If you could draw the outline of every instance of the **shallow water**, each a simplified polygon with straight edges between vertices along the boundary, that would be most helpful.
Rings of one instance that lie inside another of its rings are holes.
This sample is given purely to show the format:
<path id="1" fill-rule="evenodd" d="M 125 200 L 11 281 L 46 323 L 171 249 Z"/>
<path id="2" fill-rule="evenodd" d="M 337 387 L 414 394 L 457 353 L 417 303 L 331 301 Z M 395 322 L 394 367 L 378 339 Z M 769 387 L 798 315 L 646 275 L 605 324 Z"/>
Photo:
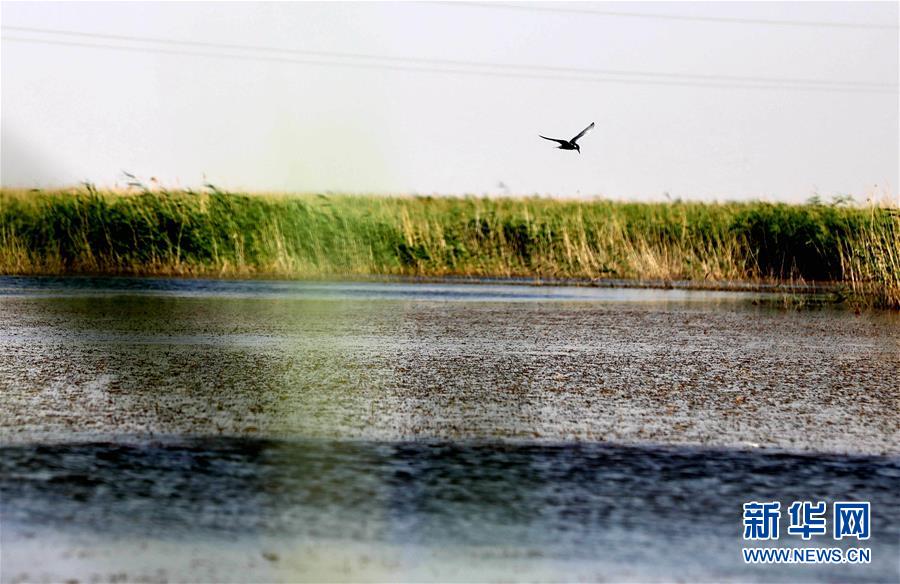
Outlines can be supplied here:
<path id="1" fill-rule="evenodd" d="M 166 295 L 186 297 L 251 298 L 278 298 L 347 300 L 360 299 L 385 300 L 526 301 L 554 300 L 559 301 L 603 301 L 608 302 L 741 300 L 766 296 L 752 292 L 730 292 L 678 289 L 663 290 L 657 289 L 616 287 L 511 285 L 485 279 L 482 283 L 382 282 L 323 282 L 317 281 L 176 279 L 108 277 L 18 277 L 8 278 L 0 277 L 0 293 L 9 296 L 18 294 L 71 297 L 125 294 L 140 295 Z"/>
<path id="2" fill-rule="evenodd" d="M 488 572 L 521 564 L 534 577 L 567 580 L 576 575 L 592 581 L 633 577 L 643 580 L 761 579 L 896 580 L 900 458 L 812 456 L 684 448 L 623 447 L 596 444 L 396 443 L 356 441 L 276 441 L 216 438 L 123 444 L 99 443 L 7 447 L 0 463 L 6 538 L 38 542 L 49 531 L 60 541 L 61 554 L 95 548 L 94 538 L 125 555 L 139 550 L 136 541 L 152 542 L 141 552 L 166 558 L 158 565 L 194 560 L 191 545 L 201 541 L 266 565 L 267 579 L 304 579 L 317 564 L 307 559 L 296 561 L 312 545 L 359 549 L 348 574 L 353 580 L 368 573 L 361 557 L 372 556 L 380 573 L 397 578 L 480 579 Z M 741 503 L 751 500 L 803 500 L 811 497 L 833 501 L 849 497 L 873 504 L 872 564 L 866 566 L 762 568 L 740 564 Z M 41 579 L 42 569 L 13 554 L 4 573 Z M 242 565 L 203 574 L 217 580 L 245 580 L 256 571 Z M 154 542 L 179 542 L 189 549 L 161 555 Z M 112 563 L 101 560 L 76 574 L 84 579 Z M 153 570 L 132 570 L 130 580 L 153 576 Z"/>
<path id="3" fill-rule="evenodd" d="M 895 314 L 828 310 L 786 311 L 760 305 L 759 294 L 488 285 L 259 282 L 166 280 L 0 278 L 0 515 L 3 519 L 2 581 L 67 579 L 192 580 L 405 579 L 692 580 L 899 580 L 900 574 L 900 322 Z M 872 565 L 747 567 L 740 560 L 741 503 L 752 500 L 872 500 L 873 506 Z"/>

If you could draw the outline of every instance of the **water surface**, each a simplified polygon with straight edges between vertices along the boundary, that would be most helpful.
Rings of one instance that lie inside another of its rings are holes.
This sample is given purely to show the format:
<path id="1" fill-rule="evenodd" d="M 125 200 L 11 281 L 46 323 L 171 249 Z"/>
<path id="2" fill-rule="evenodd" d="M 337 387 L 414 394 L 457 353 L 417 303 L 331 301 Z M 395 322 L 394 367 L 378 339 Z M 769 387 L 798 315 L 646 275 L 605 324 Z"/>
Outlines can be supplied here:
<path id="1" fill-rule="evenodd" d="M 351 579 L 392 580 L 849 580 L 897 582 L 900 551 L 900 322 L 895 314 L 821 309 L 787 312 L 766 304 L 760 294 L 658 290 L 486 285 L 260 282 L 173 280 L 0 278 L 0 475 L 3 581 L 81 579 L 278 581 Z M 872 500 L 875 511 L 871 566 L 746 567 L 740 560 L 741 503 L 752 500 Z"/>
<path id="2" fill-rule="evenodd" d="M 209 566 L 197 573 L 217 580 L 242 581 L 255 577 L 290 580 L 314 577 L 332 555 L 347 561 L 351 579 L 393 573 L 392 578 L 477 579 L 519 566 L 535 577 L 557 580 L 671 579 L 673 573 L 686 580 L 896 580 L 900 458 L 812 456 L 688 448 L 628 447 L 593 444 L 392 443 L 359 441 L 278 441 L 216 438 L 127 443 L 90 443 L 5 447 L 0 465 L 6 545 L 13 537 L 12 552 L 40 543 L 47 532 L 73 556 L 84 551 L 96 562 L 78 566 L 80 578 L 126 568 L 132 579 L 151 578 L 161 565 L 165 577 L 180 576 L 166 566 L 190 565 L 197 557 L 241 558 L 237 565 Z M 810 498 L 868 500 L 873 504 L 872 565 L 837 567 L 748 567 L 740 563 L 741 503 L 750 500 L 793 500 Z M 21 574 L 40 579 L 46 570 L 13 553 L 7 556 L 4 574 Z M 136 570 L 126 562 L 98 554 L 97 547 L 121 554 L 148 554 L 160 563 Z"/>

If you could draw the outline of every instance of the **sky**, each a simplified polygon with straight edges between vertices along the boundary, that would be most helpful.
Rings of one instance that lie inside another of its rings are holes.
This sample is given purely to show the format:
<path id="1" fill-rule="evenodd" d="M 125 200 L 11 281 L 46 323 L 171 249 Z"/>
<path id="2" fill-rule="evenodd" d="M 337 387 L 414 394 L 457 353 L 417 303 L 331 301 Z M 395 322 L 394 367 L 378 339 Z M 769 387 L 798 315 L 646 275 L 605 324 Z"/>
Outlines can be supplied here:
<path id="1" fill-rule="evenodd" d="M 81 3 L 1 2 L 0 7 L 0 184 L 9 187 L 54 187 L 89 181 L 102 186 L 125 186 L 125 171 L 170 187 L 216 186 L 251 191 L 336 192 L 415 194 L 506 194 L 638 200 L 762 200 L 800 202 L 812 196 L 897 197 L 900 132 L 898 100 L 898 3 L 675 2 L 486 4 L 474 3 Z M 592 121 L 597 127 L 580 141 L 582 153 L 558 150 L 537 135 L 569 138 Z M 204 44 L 146 42 L 143 37 Z"/>

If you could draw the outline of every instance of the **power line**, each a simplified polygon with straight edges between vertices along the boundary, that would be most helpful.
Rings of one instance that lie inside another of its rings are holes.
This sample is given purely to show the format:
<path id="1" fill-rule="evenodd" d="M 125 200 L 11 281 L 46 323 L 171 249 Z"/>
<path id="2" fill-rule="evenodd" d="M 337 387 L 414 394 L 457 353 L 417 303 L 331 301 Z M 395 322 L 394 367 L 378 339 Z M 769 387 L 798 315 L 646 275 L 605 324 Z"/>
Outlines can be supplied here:
<path id="1" fill-rule="evenodd" d="M 502 71 L 489 71 L 473 69 L 447 68 L 382 64 L 345 61 L 324 61 L 320 60 L 266 56 L 228 54 L 222 53 L 180 50 L 154 47 L 138 47 L 70 41 L 3 36 L 1 40 L 38 44 L 124 51 L 129 52 L 190 56 L 263 62 L 286 63 L 361 69 L 376 69 L 397 71 L 473 75 L 494 78 L 500 77 L 511 78 L 536 79 L 644 85 L 747 89 L 777 89 L 811 91 L 826 91 L 874 93 L 897 93 L 896 86 L 875 87 L 837 86 L 820 86 L 782 83 L 778 84 L 720 82 L 697 80 L 644 79 L 528 73 L 518 73 Z"/>
<path id="2" fill-rule="evenodd" d="M 525 71 L 535 71 L 596 76 L 613 76 L 657 78 L 719 82 L 836 86 L 868 87 L 895 91 L 898 85 L 876 82 L 787 78 L 717 74 L 700 74 L 634 71 L 611 69 L 599 69 L 517 64 L 428 58 L 407 57 L 328 51 L 319 51 L 268 46 L 183 40 L 161 37 L 112 34 L 56 29 L 10 26 L 2 26 L 2 29 L 23 32 L 120 41 L 163 44 L 207 48 L 261 52 L 344 59 L 356 59 L 444 67 L 470 67 Z"/>
<path id="3" fill-rule="evenodd" d="M 873 30 L 898 30 L 900 26 L 896 25 L 831 21 L 811 21 L 724 17 L 702 16 L 689 16 L 673 14 L 654 14 L 635 12 L 601 10 L 578 8 L 569 8 L 537 6 L 533 4 L 521 5 L 487 2 L 457 2 L 441 1 L 436 3 L 451 6 L 554 13 L 591 15 L 596 16 L 637 18 L 698 22 L 719 23 L 753 25 L 835 28 Z"/>
<path id="4" fill-rule="evenodd" d="M 896 88 L 864 87 L 843 86 L 825 87 L 783 84 L 766 84 L 754 83 L 740 84 L 710 81 L 708 82 L 688 80 L 684 81 L 670 80 L 617 78 L 611 77 L 582 77 L 571 75 L 560 75 L 517 73 L 510 72 L 378 64 L 273 57 L 178 50 L 150 47 L 134 47 L 119 45 L 108 45 L 70 41 L 62 41 L 3 36 L 2 40 L 39 44 L 125 51 L 142 53 L 205 57 L 212 58 L 264 62 L 287 63 L 365 69 L 376 69 L 398 71 L 473 75 L 493 78 L 497 77 L 628 84 L 639 85 L 660 85 L 693 87 L 751 89 L 780 89 L 814 91 L 830 91 L 876 93 L 897 93 Z"/>

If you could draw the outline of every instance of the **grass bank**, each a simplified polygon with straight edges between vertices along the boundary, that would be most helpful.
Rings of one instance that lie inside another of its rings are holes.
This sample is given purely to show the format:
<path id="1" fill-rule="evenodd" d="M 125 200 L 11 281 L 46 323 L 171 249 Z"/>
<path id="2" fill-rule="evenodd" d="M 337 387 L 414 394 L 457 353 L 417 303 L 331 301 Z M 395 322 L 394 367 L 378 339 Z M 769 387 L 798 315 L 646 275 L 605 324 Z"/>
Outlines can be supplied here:
<path id="1" fill-rule="evenodd" d="M 59 191 L 0 190 L 0 272 L 7 274 L 97 274 L 302 277 L 393 275 L 442 276 L 513 276 L 535 278 L 690 280 L 703 283 L 738 281 L 779 282 L 832 281 L 842 283 L 855 301 L 900 308 L 900 218 L 895 209 L 819 204 L 795 205 L 760 203 L 667 203 L 575 202 L 530 198 L 510 199 L 302 195 L 298 196 L 175 191 L 103 192 L 89 187 Z"/>

